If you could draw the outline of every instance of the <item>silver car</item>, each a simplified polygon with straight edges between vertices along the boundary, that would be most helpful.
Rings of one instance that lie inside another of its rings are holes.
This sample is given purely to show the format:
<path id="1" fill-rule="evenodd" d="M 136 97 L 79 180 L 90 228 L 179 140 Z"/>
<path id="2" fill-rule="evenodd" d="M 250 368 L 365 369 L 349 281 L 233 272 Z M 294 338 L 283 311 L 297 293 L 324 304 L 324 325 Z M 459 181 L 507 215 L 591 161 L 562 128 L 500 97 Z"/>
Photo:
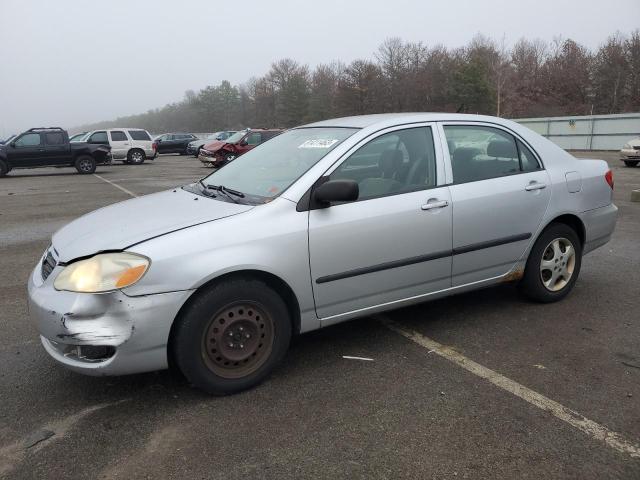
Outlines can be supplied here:
<path id="1" fill-rule="evenodd" d="M 292 336 L 350 319 L 508 281 L 518 282 L 523 292 L 537 302 L 559 301 L 571 291 L 578 277 L 583 256 L 610 240 L 618 211 L 612 201 L 613 177 L 604 160 L 579 160 L 527 128 L 505 119 L 473 115 L 424 113 L 372 115 L 328 120 L 289 130 L 193 184 L 115 204 L 79 218 L 57 232 L 28 280 L 31 318 L 40 333 L 43 347 L 56 361 L 78 372 L 95 375 L 119 375 L 163 369 L 173 362 L 193 384 L 212 394 L 229 394 L 255 385 L 264 379 L 284 357 Z"/>

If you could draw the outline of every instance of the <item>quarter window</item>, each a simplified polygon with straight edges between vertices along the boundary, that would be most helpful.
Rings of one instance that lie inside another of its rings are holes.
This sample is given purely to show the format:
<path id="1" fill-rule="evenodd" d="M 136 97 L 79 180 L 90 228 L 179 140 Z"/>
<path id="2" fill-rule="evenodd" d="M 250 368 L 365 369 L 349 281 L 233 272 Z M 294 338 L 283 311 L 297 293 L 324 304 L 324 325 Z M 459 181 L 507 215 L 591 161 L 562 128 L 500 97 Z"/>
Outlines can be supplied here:
<path id="1" fill-rule="evenodd" d="M 356 181 L 359 186 L 359 200 L 362 200 L 426 189 L 436 186 L 436 167 L 434 143 L 431 128 L 427 127 L 420 127 L 391 132 L 380 136 L 361 147 L 346 160 L 330 175 L 330 179 L 347 179 Z"/>
<path id="2" fill-rule="evenodd" d="M 152 139 L 151 138 L 148 133 L 144 130 L 128 130 L 129 135 L 130 135 L 133 140 L 145 141 L 149 141 Z"/>
<path id="3" fill-rule="evenodd" d="M 520 159 L 515 138 L 511 135 L 499 129 L 481 126 L 455 125 L 457 126 L 445 126 L 444 129 L 451 159 L 454 183 L 463 183 L 499 177 L 521 172 Z"/>
<path id="4" fill-rule="evenodd" d="M 41 144 L 41 138 L 39 133 L 29 133 L 31 134 L 26 134 L 17 139 L 15 142 L 16 147 L 24 147 L 37 146 Z"/>
<path id="5" fill-rule="evenodd" d="M 126 135 L 123 131 L 112 131 L 110 132 L 111 140 L 114 141 L 127 141 L 128 139 Z"/>
<path id="6" fill-rule="evenodd" d="M 517 140 L 517 143 L 520 156 L 521 166 L 522 171 L 526 172 L 539 170 L 541 169 L 540 165 L 538 161 L 529 148 L 528 148 L 519 140 Z"/>

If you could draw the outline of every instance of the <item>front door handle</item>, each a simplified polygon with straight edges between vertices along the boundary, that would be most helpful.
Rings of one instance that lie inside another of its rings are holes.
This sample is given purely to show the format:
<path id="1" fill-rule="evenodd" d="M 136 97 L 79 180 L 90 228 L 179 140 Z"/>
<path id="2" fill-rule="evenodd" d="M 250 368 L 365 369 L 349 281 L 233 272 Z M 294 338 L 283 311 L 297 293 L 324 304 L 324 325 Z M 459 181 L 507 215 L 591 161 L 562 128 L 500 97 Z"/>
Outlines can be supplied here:
<path id="1" fill-rule="evenodd" d="M 449 202 L 446 200 L 439 201 L 436 199 L 429 199 L 425 205 L 424 203 L 421 207 L 422 210 L 429 210 L 443 208 L 448 206 Z"/>
<path id="2" fill-rule="evenodd" d="M 542 183 L 534 182 L 532 183 L 531 183 L 525 187 L 525 190 L 528 191 L 540 190 L 546 188 L 546 184 Z"/>

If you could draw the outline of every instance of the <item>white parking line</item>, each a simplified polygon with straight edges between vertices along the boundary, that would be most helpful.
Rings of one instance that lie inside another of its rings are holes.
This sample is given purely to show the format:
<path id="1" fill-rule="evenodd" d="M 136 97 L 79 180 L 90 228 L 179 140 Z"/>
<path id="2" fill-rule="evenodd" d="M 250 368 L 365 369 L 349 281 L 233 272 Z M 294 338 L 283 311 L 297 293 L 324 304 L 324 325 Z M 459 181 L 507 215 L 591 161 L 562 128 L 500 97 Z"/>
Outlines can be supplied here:
<path id="1" fill-rule="evenodd" d="M 487 380 L 496 386 L 553 415 L 597 440 L 602 441 L 611 448 L 635 458 L 640 458 L 640 446 L 627 441 L 618 434 L 572 410 L 496 372 L 477 363 L 452 349 L 437 342 L 413 330 L 405 328 L 395 322 L 383 317 L 378 317 L 385 326 L 395 332 L 472 373 Z"/>
<path id="2" fill-rule="evenodd" d="M 124 192 L 132 197 L 138 197 L 138 195 L 123 187 L 99 175 L 94 173 L 93 175 L 98 178 L 105 182 L 110 184 L 115 187 Z"/>

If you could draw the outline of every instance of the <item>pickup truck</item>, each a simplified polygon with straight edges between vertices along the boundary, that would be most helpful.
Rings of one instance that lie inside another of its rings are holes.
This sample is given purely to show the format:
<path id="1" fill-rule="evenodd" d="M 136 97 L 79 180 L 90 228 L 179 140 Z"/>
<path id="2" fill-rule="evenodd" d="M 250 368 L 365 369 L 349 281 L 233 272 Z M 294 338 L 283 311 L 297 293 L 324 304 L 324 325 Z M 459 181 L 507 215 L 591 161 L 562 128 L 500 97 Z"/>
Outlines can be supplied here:
<path id="1" fill-rule="evenodd" d="M 89 174 L 94 173 L 98 164 L 111 163 L 111 149 L 109 145 L 81 143 L 70 143 L 68 133 L 61 128 L 53 127 L 51 128 L 33 128 L 16 136 L 8 143 L 0 146 L 0 177 L 4 176 L 10 171 L 15 168 L 58 167 L 75 167 L 79 174 Z"/>

